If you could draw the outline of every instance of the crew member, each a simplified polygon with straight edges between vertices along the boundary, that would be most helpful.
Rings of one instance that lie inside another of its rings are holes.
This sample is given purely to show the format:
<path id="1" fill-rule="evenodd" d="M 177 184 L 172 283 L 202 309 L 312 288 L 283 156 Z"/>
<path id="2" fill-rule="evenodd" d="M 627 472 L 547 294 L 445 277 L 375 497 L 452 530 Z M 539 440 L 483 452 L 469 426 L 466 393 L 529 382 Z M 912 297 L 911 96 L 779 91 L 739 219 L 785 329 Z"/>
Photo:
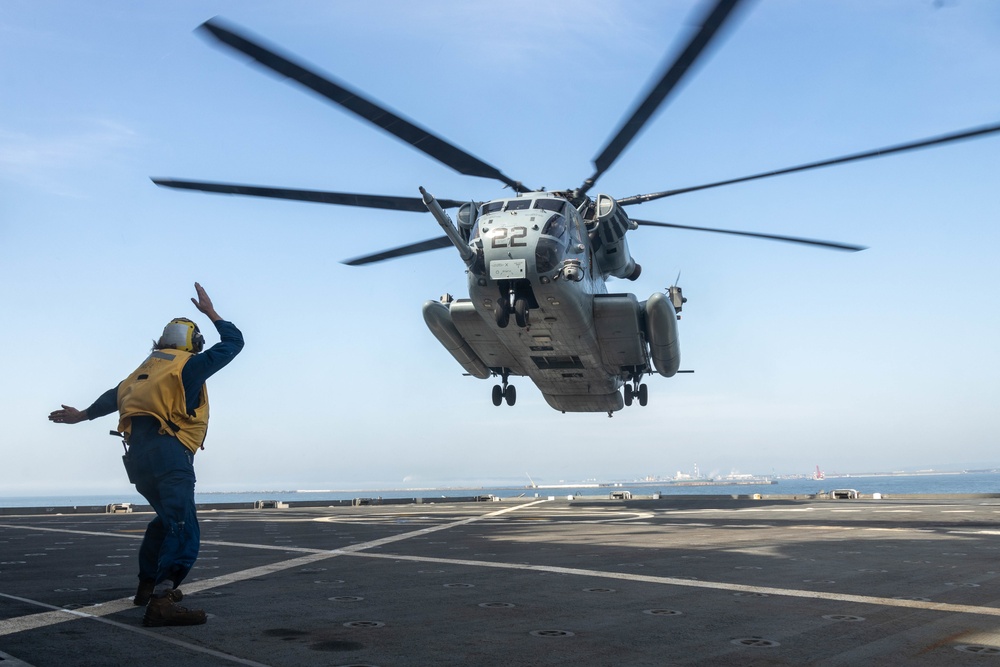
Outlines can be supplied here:
<path id="1" fill-rule="evenodd" d="M 121 383 L 101 395 L 91 406 L 82 411 L 66 405 L 48 415 L 51 422 L 73 424 L 119 411 L 118 429 L 128 445 L 124 463 L 130 480 L 157 513 L 148 525 L 139 552 L 139 584 L 133 603 L 146 608 L 142 624 L 149 626 L 204 624 L 207 620 L 204 611 L 188 609 L 177 604 L 183 597 L 178 588 L 196 561 L 200 540 L 194 493 L 196 479 L 193 466 L 194 454 L 204 446 L 209 414 L 206 380 L 226 365 L 241 351 L 245 342 L 239 328 L 219 316 L 201 284 L 195 283 L 197 298 L 190 299 L 197 309 L 213 322 L 222 340 L 203 352 L 204 338 L 195 322 L 181 317 L 168 323 L 145 361 Z"/>

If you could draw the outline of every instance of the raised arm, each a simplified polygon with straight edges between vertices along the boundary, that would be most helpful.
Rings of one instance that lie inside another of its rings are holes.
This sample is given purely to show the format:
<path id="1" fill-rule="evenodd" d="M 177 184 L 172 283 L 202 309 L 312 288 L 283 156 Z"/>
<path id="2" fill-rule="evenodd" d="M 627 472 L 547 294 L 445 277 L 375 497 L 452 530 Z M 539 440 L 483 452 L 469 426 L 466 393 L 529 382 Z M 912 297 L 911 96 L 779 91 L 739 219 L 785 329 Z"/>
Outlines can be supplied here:
<path id="1" fill-rule="evenodd" d="M 211 299 L 200 283 L 196 282 L 194 284 L 198 298 L 190 299 L 197 309 L 208 317 L 213 322 L 223 319 L 215 310 Z"/>

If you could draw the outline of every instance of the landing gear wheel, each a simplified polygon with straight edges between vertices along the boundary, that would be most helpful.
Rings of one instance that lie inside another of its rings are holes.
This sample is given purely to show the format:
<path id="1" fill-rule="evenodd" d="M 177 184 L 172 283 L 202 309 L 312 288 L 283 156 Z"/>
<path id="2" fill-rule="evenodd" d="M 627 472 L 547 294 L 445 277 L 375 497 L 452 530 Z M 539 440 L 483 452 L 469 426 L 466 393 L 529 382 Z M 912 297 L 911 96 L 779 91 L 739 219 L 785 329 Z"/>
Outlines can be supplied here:
<path id="1" fill-rule="evenodd" d="M 503 388 L 499 385 L 494 385 L 492 392 L 492 401 L 495 406 L 500 406 L 503 401 L 504 393 Z"/>
<path id="2" fill-rule="evenodd" d="M 623 388 L 624 398 L 624 402 L 626 406 L 632 406 L 634 396 L 631 384 L 626 383 Z"/>
<path id="3" fill-rule="evenodd" d="M 509 322 L 510 314 L 509 306 L 503 302 L 498 302 L 495 314 L 496 322 L 499 328 L 506 328 Z"/>
<path id="4" fill-rule="evenodd" d="M 512 385 L 508 385 L 502 392 L 505 400 L 508 406 L 513 406 L 516 401 L 516 388 Z"/>
<path id="5" fill-rule="evenodd" d="M 647 406 L 648 396 L 647 386 L 644 384 L 640 384 L 638 388 L 638 397 L 640 406 Z"/>
<path id="6" fill-rule="evenodd" d="M 514 309 L 515 321 L 518 327 L 523 328 L 527 327 L 528 313 L 528 308 L 527 299 L 520 297 L 514 300 Z"/>

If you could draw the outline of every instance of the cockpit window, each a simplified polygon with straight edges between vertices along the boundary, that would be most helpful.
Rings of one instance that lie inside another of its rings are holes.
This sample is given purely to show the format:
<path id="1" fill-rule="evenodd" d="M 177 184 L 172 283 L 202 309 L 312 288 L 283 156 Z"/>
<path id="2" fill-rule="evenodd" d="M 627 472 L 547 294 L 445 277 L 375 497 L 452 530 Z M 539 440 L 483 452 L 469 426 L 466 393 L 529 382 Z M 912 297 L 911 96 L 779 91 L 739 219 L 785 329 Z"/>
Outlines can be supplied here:
<path id="1" fill-rule="evenodd" d="M 562 200 L 554 199 L 536 199 L 533 208 L 553 211 L 557 212 L 561 212 L 565 204 Z"/>
<path id="2" fill-rule="evenodd" d="M 566 234 L 567 227 L 565 218 L 560 213 L 555 213 L 549 217 L 542 229 L 541 234 L 561 238 Z"/>
<path id="3" fill-rule="evenodd" d="M 497 201 L 489 202 L 483 205 L 481 214 L 483 215 L 496 212 L 501 210 L 505 201 Z"/>
<path id="4" fill-rule="evenodd" d="M 550 215 L 543 226 L 535 247 L 535 262 L 536 270 L 540 273 L 547 273 L 554 270 L 563 259 L 567 250 L 567 220 L 559 211 Z"/>
<path id="5" fill-rule="evenodd" d="M 527 209 L 531 207 L 532 200 L 528 199 L 515 199 L 508 201 L 505 210 L 509 211 L 518 210 L 522 210 Z"/>

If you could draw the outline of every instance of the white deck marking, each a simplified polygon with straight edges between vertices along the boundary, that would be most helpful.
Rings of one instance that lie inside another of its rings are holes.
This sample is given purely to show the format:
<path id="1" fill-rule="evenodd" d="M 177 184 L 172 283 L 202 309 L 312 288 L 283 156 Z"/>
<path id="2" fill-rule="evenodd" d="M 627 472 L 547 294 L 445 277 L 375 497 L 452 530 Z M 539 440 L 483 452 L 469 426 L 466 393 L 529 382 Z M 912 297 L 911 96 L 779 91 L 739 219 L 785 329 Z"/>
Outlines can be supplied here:
<path id="1" fill-rule="evenodd" d="M 106 604 L 83 608 L 87 610 L 69 610 L 21 597 L 0 593 L 0 597 L 45 608 L 51 609 L 51 612 L 11 619 L 0 623 L 0 636 L 19 632 L 78 618 L 90 619 L 186 649 L 209 655 L 222 660 L 252 667 L 271 667 L 263 663 L 245 659 L 201 646 L 185 642 L 172 637 L 141 628 L 104 618 L 101 616 L 123 610 L 127 606 L 132 606 L 130 598 L 127 602 L 117 600 Z M 12 624 L 13 630 L 8 632 L 6 624 Z M 100 614 L 90 612 L 100 608 Z"/>
<path id="2" fill-rule="evenodd" d="M 747 593 L 760 593 L 774 596 L 797 597 L 905 608 L 993 616 L 1000 616 L 1000 608 L 975 606 L 848 594 L 831 593 L 818 591 L 745 585 L 740 584 L 643 575 L 576 568 L 454 559 L 386 554 L 362 553 L 354 552 L 346 555 L 359 557 L 491 568 L 532 571 L 677 586 Z"/>
<path id="3" fill-rule="evenodd" d="M 0 650 L 0 662 L 3 662 L 5 667 L 34 667 L 31 665 Z"/>
<path id="4" fill-rule="evenodd" d="M 13 524 L 0 524 L 0 528 L 18 529 L 42 532 L 52 532 L 64 534 L 72 534 L 96 536 L 109 537 L 123 537 L 133 539 L 142 539 L 143 535 L 139 534 L 113 533 L 93 531 L 85 531 L 73 529 L 51 528 L 35 526 L 24 526 Z"/>

